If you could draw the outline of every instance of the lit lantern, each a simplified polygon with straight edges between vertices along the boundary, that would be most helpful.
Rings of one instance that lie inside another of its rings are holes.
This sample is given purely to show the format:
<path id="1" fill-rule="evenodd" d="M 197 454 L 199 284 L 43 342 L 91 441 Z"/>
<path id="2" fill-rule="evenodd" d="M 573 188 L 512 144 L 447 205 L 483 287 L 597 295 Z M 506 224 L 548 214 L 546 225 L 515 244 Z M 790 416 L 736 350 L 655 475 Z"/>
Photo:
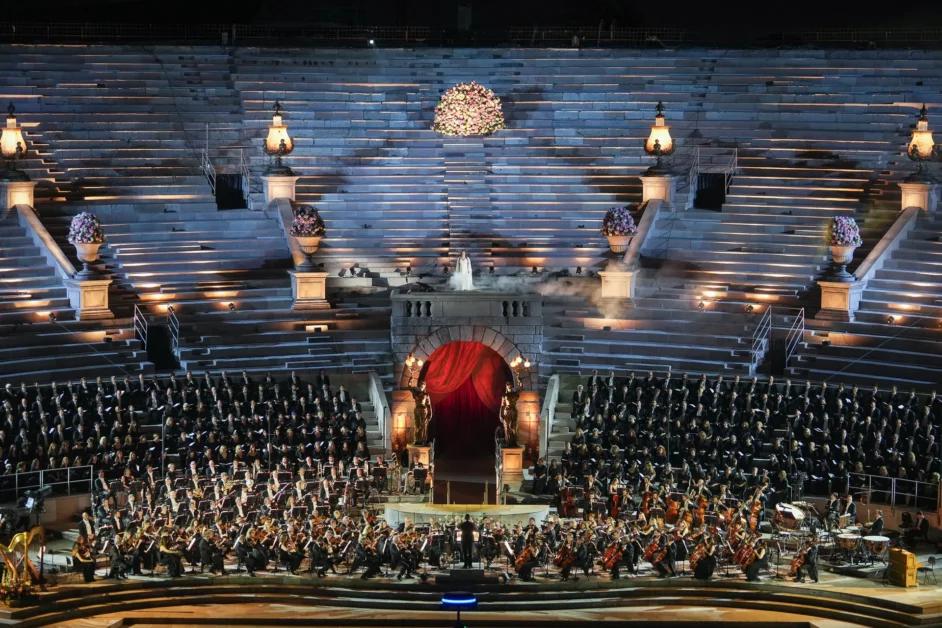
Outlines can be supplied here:
<path id="1" fill-rule="evenodd" d="M 267 174 L 290 176 L 294 174 L 289 167 L 282 164 L 282 157 L 289 154 L 294 150 L 293 141 L 288 133 L 287 127 L 283 122 L 280 102 L 276 101 L 274 108 L 274 113 L 265 144 L 264 152 L 274 159 L 267 170 Z"/>
<path id="2" fill-rule="evenodd" d="M 6 167 L 0 175 L 0 180 L 10 181 L 21 180 L 30 180 L 26 174 L 16 168 L 16 160 L 23 158 L 26 154 L 26 143 L 22 133 L 22 128 L 17 125 L 14 106 L 11 101 L 7 109 L 9 114 L 6 121 L 6 125 L 2 130 L 0 137 L 0 150 L 6 163 Z"/>
<path id="3" fill-rule="evenodd" d="M 917 170 L 913 178 L 923 178 L 927 176 L 927 168 L 926 164 L 936 156 L 937 152 L 937 147 L 934 142 L 932 134 L 928 127 L 927 108 L 923 105 L 920 112 L 916 127 L 912 134 L 912 138 L 907 150 L 908 157 L 913 161 L 917 163 Z"/>
<path id="4" fill-rule="evenodd" d="M 662 157 L 672 154 L 675 150 L 675 146 L 669 131 L 670 126 L 665 124 L 664 108 L 663 103 L 659 101 L 656 107 L 656 112 L 655 123 L 652 127 L 648 138 L 644 147 L 646 153 L 656 157 L 657 161 L 654 170 L 662 170 Z"/>

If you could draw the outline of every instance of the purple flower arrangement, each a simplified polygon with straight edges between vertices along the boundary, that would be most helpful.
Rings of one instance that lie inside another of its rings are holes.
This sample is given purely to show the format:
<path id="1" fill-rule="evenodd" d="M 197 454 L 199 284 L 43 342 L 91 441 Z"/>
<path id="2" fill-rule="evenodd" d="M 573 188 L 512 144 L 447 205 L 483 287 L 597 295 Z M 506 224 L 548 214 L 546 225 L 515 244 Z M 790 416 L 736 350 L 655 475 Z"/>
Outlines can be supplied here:
<path id="1" fill-rule="evenodd" d="M 634 236 L 637 232 L 637 228 L 633 218 L 630 213 L 631 207 L 629 206 L 610 208 L 604 217 L 601 232 L 603 236 Z"/>
<path id="2" fill-rule="evenodd" d="M 432 129 L 449 136 L 489 135 L 506 127 L 499 99 L 493 91 L 473 81 L 469 83 L 461 83 L 449 89 L 444 93 L 435 109 L 435 116 Z"/>
<path id="3" fill-rule="evenodd" d="M 95 214 L 87 212 L 82 212 L 72 219 L 68 236 L 68 242 L 75 244 L 100 244 L 104 242 L 105 238 L 100 221 Z"/>
<path id="4" fill-rule="evenodd" d="M 843 217 L 839 216 L 833 218 L 829 226 L 827 237 L 828 246 L 849 246 L 858 247 L 862 245 L 862 240 L 860 234 L 859 227 L 854 219 L 850 217 Z"/>
<path id="5" fill-rule="evenodd" d="M 295 211 L 292 225 L 289 234 L 294 237 L 311 237 L 324 236 L 326 233 L 326 227 L 318 212 L 313 206 L 303 205 L 298 207 Z"/>

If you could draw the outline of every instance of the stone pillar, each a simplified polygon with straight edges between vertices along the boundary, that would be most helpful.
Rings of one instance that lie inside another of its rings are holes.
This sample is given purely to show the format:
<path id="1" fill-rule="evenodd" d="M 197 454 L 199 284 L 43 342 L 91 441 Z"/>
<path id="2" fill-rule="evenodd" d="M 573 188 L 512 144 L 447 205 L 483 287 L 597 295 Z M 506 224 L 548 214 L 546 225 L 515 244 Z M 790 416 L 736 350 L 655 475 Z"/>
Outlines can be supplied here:
<path id="1" fill-rule="evenodd" d="M 326 299 L 326 279 L 329 273 L 320 271 L 311 271 L 289 270 L 289 275 L 291 276 L 292 294 L 294 301 L 293 310 L 329 309 L 329 304 Z"/>
<path id="2" fill-rule="evenodd" d="M 427 445 L 417 445 L 412 444 L 407 445 L 407 449 L 409 457 L 409 463 L 415 462 L 417 461 L 422 463 L 427 468 L 429 467 L 430 459 L 430 453 L 431 447 Z"/>
<path id="3" fill-rule="evenodd" d="M 642 202 L 647 202 L 648 200 L 657 199 L 672 203 L 676 192 L 677 177 L 670 175 L 645 174 L 640 177 L 643 188 L 643 195 Z"/>
<path id="4" fill-rule="evenodd" d="M 296 182 L 300 177 L 296 176 L 280 175 L 267 175 L 263 177 L 263 185 L 266 205 L 276 199 L 285 198 L 295 201 L 295 190 Z"/>
<path id="5" fill-rule="evenodd" d="M 520 490 L 523 482 L 523 447 L 501 447 L 502 467 L 502 472 L 501 476 L 503 485 L 509 485 L 511 492 L 516 492 Z M 498 487 L 499 494 L 502 487 Z"/>
<path id="6" fill-rule="evenodd" d="M 10 209 L 18 205 L 27 205 L 33 208 L 34 200 L 34 188 L 37 182 L 31 181 L 0 181 L 0 194 L 2 194 L 3 209 Z"/>
<path id="7" fill-rule="evenodd" d="M 113 283 L 111 279 L 94 278 L 90 279 L 77 279 L 66 279 L 66 287 L 71 306 L 75 311 L 77 320 L 113 319 L 114 315 L 109 308 L 109 285 Z"/>
<path id="8" fill-rule="evenodd" d="M 867 281 L 840 282 L 818 281 L 821 291 L 821 309 L 815 317 L 817 319 L 847 322 L 854 322 L 856 311 L 859 307 L 862 292 L 866 286 Z"/>
<path id="9" fill-rule="evenodd" d="M 635 278 L 639 271 L 635 270 L 628 270 L 624 268 L 617 268 L 598 272 L 602 280 L 601 289 L 601 299 L 632 299 L 634 294 L 635 286 Z"/>
<path id="10" fill-rule="evenodd" d="M 904 210 L 910 207 L 917 207 L 930 213 L 934 212 L 938 198 L 936 187 L 932 184 L 927 182 L 903 182 L 898 184 L 902 191 L 901 206 L 900 210 Z"/>

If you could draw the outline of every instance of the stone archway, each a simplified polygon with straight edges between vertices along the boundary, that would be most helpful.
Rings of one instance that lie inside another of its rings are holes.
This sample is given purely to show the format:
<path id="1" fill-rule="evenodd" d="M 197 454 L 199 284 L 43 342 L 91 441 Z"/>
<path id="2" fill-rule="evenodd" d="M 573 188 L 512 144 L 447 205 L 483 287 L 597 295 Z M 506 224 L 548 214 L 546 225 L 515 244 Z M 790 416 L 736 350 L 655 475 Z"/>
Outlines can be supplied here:
<path id="1" fill-rule="evenodd" d="M 396 353 L 396 376 L 399 388 L 403 389 L 409 386 L 410 373 L 405 366 L 405 361 L 410 355 L 425 362 L 438 348 L 454 341 L 469 341 L 479 342 L 495 351 L 509 365 L 518 355 L 535 361 L 535 357 L 526 353 L 514 342 L 499 331 L 484 325 L 446 325 L 434 329 L 414 344 L 410 351 Z M 533 370 L 520 373 L 524 389 L 535 390 L 536 378 Z"/>

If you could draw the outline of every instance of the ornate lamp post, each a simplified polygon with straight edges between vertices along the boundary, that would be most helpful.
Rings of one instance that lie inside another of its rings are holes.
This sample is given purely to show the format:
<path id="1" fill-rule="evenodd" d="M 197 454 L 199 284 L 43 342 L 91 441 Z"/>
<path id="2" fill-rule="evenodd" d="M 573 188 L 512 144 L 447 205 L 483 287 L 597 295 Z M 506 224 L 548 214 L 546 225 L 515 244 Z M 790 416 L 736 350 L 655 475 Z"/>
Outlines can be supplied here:
<path id="1" fill-rule="evenodd" d="M 1 181 L 29 181 L 29 177 L 22 171 L 16 168 L 16 160 L 25 157 L 27 150 L 25 140 L 22 133 L 22 127 L 18 126 L 15 114 L 15 107 L 11 101 L 7 109 L 9 114 L 6 120 L 6 125 L 2 130 L 0 137 L 0 151 L 5 161 L 5 167 L 0 176 Z"/>
<path id="2" fill-rule="evenodd" d="M 675 149 L 675 145 L 669 131 L 670 126 L 665 124 L 664 108 L 663 104 L 660 100 L 656 107 L 656 112 L 655 123 L 651 127 L 650 133 L 644 147 L 646 154 L 656 157 L 656 164 L 648 170 L 649 174 L 667 173 L 662 162 L 663 157 L 671 155 Z"/>
<path id="3" fill-rule="evenodd" d="M 294 147 L 293 142 L 283 121 L 280 102 L 276 101 L 274 108 L 274 113 L 265 144 L 264 152 L 274 159 L 266 170 L 266 175 L 294 176 L 293 171 L 282 162 L 282 157 L 291 153 Z"/>
<path id="4" fill-rule="evenodd" d="M 927 109 L 923 104 L 907 150 L 908 157 L 917 164 L 917 170 L 906 180 L 910 181 L 925 182 L 930 181 L 931 177 L 928 171 L 927 164 L 938 156 L 938 145 L 934 143 L 932 133 L 928 126 Z"/>

